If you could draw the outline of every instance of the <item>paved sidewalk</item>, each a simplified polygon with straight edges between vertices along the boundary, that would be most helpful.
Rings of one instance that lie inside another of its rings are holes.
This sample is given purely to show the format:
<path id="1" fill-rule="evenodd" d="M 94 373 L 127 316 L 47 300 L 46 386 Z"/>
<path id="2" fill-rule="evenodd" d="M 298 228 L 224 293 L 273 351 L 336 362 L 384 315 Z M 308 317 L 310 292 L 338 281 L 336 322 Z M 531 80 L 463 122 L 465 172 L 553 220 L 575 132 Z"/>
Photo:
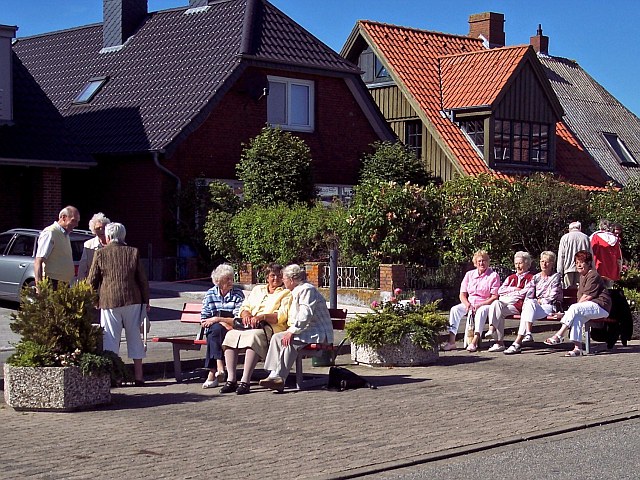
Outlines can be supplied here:
<path id="1" fill-rule="evenodd" d="M 86 479 L 133 478 L 139 479 L 208 478 L 336 478 L 362 474 L 440 456 L 581 427 L 585 425 L 640 416 L 640 343 L 634 340 L 626 347 L 581 358 L 566 358 L 561 355 L 570 345 L 551 349 L 539 342 L 519 355 L 490 354 L 484 350 L 473 355 L 461 350 L 441 353 L 438 365 L 418 368 L 386 368 L 348 367 L 377 384 L 380 388 L 340 392 L 322 390 L 288 391 L 278 396 L 253 384 L 250 395 L 219 395 L 219 389 L 202 390 L 200 382 L 177 384 L 172 378 L 152 380 L 147 387 L 113 389 L 113 405 L 93 411 L 58 414 L 39 412 L 16 412 L 0 401 L 0 422 L 3 439 L 0 448 L 0 479 L 32 478 L 49 479 Z M 306 372 L 326 375 L 327 368 L 304 367 Z M 349 365 L 349 355 L 339 356 L 338 364 Z"/>

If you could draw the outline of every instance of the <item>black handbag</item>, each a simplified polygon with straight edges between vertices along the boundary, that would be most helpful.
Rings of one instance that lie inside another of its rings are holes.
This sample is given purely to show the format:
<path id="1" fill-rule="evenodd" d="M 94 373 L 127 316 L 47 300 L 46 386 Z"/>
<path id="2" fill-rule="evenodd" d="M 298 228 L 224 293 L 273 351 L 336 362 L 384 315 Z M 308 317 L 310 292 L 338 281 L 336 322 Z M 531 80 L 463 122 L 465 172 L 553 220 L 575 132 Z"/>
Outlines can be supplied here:
<path id="1" fill-rule="evenodd" d="M 255 327 L 253 327 L 250 325 L 245 325 L 243 322 L 242 318 L 238 317 L 235 317 L 233 321 L 233 329 L 238 330 L 264 329 L 268 323 L 264 320 L 257 323 Z"/>

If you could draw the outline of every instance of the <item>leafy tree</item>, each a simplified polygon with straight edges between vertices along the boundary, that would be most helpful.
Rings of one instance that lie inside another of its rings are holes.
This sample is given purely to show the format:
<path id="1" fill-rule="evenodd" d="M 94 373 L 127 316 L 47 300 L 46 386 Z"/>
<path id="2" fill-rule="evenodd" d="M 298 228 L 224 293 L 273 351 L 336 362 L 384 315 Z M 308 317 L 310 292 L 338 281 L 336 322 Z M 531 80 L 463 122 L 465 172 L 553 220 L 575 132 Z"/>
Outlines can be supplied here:
<path id="1" fill-rule="evenodd" d="M 231 229 L 235 238 L 240 258 L 256 265 L 262 265 L 274 261 L 284 264 L 295 262 L 326 260 L 329 254 L 328 252 L 337 242 L 345 225 L 345 209 L 338 204 L 328 208 L 318 203 L 310 206 L 300 203 L 291 206 L 284 203 L 279 203 L 273 206 L 252 205 L 239 213 L 231 221 Z"/>
<path id="2" fill-rule="evenodd" d="M 437 256 L 440 244 L 442 206 L 440 196 L 436 187 L 432 185 L 420 186 L 407 183 L 402 185 L 392 181 L 369 180 L 356 186 L 353 200 L 348 212 L 347 223 L 342 250 L 349 252 L 352 262 L 357 265 L 375 267 L 381 263 L 422 263 L 431 257 Z"/>
<path id="3" fill-rule="evenodd" d="M 424 165 L 411 149 L 399 142 L 394 143 L 386 141 L 387 142 L 375 142 L 373 146 L 375 150 L 373 153 L 365 155 L 363 159 L 363 165 L 360 177 L 360 184 L 372 180 L 379 180 L 392 181 L 402 184 L 409 182 L 419 185 L 428 185 L 432 180 Z"/>
<path id="4" fill-rule="evenodd" d="M 520 179 L 515 185 L 516 197 L 513 236 L 513 250 L 526 250 L 535 258 L 543 251 L 547 250 L 556 251 L 561 237 L 566 231 L 567 225 L 572 221 L 578 220 L 587 226 L 591 221 L 591 214 L 589 209 L 588 192 L 557 180 L 547 174 L 539 174 Z"/>
<path id="5" fill-rule="evenodd" d="M 264 127 L 259 135 L 252 139 L 249 144 L 244 150 L 240 161 L 236 168 L 238 177 L 244 184 L 244 200 L 249 205 L 269 206 L 281 202 L 292 205 L 298 202 L 311 203 L 315 197 L 315 192 L 312 175 L 310 150 L 304 141 L 288 132 L 284 132 L 278 128 Z"/>
<path id="6" fill-rule="evenodd" d="M 232 233 L 231 226 L 233 218 L 240 210 L 242 206 L 242 202 L 229 185 L 218 181 L 210 182 L 209 188 L 210 200 L 210 209 L 207 216 L 203 231 L 205 244 L 214 258 L 236 261 L 240 258 L 236 241 L 236 237 Z"/>
<path id="7" fill-rule="evenodd" d="M 610 186 L 606 192 L 593 194 L 590 203 L 594 219 L 605 218 L 612 222 L 619 223 L 623 226 L 622 243 L 623 257 L 636 263 L 640 263 L 640 217 L 637 212 L 640 207 L 640 180 L 634 180 L 621 189 Z"/>
<path id="8" fill-rule="evenodd" d="M 514 221 L 515 216 L 514 209 L 517 188 L 514 184 L 487 174 L 483 174 L 476 177 L 462 176 L 444 183 L 442 189 L 444 200 L 444 262 L 469 262 L 477 249 L 487 250 L 494 264 L 506 263 L 511 264 L 513 255 Z"/>

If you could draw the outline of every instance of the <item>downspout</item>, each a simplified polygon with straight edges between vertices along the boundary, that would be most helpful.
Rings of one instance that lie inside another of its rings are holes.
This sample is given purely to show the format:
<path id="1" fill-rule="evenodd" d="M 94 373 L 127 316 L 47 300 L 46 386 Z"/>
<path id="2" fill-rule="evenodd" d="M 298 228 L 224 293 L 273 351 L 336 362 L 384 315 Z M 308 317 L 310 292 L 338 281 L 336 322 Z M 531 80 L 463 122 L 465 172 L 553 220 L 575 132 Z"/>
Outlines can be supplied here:
<path id="1" fill-rule="evenodd" d="M 159 170 L 176 180 L 176 196 L 179 197 L 181 190 L 181 181 L 179 177 L 174 173 L 160 163 L 160 154 L 164 154 L 164 150 L 156 151 L 152 151 L 152 156 L 154 163 Z M 179 228 L 181 218 L 180 215 L 180 206 L 179 201 L 176 204 L 176 228 Z M 178 274 L 178 260 L 180 252 L 180 245 L 176 242 L 176 279 Z"/>

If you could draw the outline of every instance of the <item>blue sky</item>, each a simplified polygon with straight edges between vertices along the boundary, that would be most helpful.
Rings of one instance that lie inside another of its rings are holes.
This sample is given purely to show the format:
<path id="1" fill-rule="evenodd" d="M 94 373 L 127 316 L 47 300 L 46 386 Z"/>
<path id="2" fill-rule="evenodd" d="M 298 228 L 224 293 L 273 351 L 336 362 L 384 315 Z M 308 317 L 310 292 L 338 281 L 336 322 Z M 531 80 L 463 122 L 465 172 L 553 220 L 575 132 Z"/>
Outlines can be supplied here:
<path id="1" fill-rule="evenodd" d="M 636 115 L 640 115 L 640 96 L 638 92 L 640 84 L 640 34 L 635 30 L 640 23 L 640 4 L 635 0 L 539 0 L 535 1 L 515 0 L 270 0 L 273 4 L 333 49 L 339 52 L 358 18 L 456 34 L 467 34 L 469 14 L 491 11 L 505 14 L 506 45 L 528 44 L 531 36 L 535 35 L 538 24 L 542 24 L 543 33 L 550 37 L 549 54 L 577 60 L 584 69 Z M 18 38 L 102 21 L 102 0 L 1 0 L 0 5 L 0 24 L 19 25 Z M 149 10 L 153 11 L 187 5 L 189 0 L 148 0 Z"/>

